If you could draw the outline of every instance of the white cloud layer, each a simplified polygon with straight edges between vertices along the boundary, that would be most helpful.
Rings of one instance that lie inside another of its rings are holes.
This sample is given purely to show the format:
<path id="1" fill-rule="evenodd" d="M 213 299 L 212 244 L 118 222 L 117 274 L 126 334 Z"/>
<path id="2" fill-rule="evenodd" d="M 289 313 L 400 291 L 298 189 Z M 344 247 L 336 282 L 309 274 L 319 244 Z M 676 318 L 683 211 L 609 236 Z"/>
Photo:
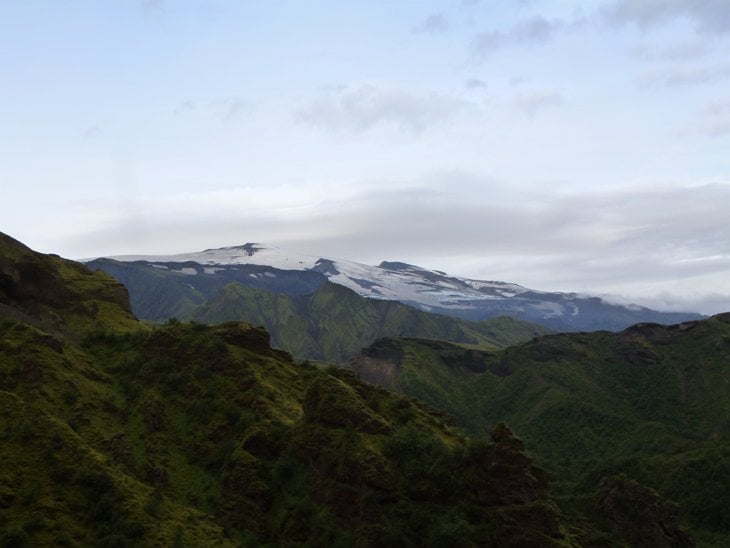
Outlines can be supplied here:
<path id="1" fill-rule="evenodd" d="M 327 130 L 363 132 L 376 127 L 389 126 L 408 132 L 418 133 L 432 126 L 447 122 L 469 106 L 467 102 L 453 97 L 433 92 L 427 93 L 415 93 L 378 83 L 364 83 L 341 87 L 326 94 L 301 108 L 296 113 L 297 119 L 304 123 Z"/>

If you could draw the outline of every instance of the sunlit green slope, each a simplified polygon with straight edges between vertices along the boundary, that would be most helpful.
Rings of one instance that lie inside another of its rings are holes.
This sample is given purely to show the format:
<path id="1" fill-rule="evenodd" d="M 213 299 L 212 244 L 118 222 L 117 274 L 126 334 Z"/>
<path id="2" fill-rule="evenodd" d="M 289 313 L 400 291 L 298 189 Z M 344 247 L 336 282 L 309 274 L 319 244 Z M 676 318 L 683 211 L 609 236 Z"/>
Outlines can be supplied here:
<path id="1" fill-rule="evenodd" d="M 219 294 L 191 314 L 195 320 L 208 323 L 240 319 L 264 326 L 271 333 L 273 344 L 289 351 L 298 358 L 315 359 L 341 363 L 378 338 L 389 336 L 415 336 L 469 343 L 492 349 L 523 341 L 547 332 L 546 328 L 506 317 L 474 322 L 428 313 L 394 301 L 381 301 L 365 298 L 344 287 L 327 282 L 311 295 L 286 295 L 252 288 L 238 284 L 229 284 Z"/>

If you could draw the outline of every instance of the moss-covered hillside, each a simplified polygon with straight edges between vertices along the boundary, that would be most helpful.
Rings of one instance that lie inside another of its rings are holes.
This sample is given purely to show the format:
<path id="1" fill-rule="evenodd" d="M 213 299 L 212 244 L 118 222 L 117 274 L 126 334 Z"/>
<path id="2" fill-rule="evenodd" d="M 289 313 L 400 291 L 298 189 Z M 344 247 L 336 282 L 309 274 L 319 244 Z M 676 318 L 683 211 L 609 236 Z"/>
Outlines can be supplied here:
<path id="1" fill-rule="evenodd" d="M 0 249 L 0 510 L 0 546 L 122 546 L 335 545 L 346 546 L 471 545 L 568 546 L 587 533 L 568 528 L 548 495 L 545 475 L 533 465 L 521 442 L 501 423 L 486 441 L 472 441 L 443 424 L 443 415 L 359 379 L 345 369 L 322 369 L 295 363 L 287 353 L 271 348 L 266 331 L 237 321 L 212 327 L 174 322 L 153 329 L 141 325 L 130 315 L 122 287 L 106 276 L 52 256 L 38 255 L 6 237 Z"/>
<path id="2" fill-rule="evenodd" d="M 389 336 L 425 337 L 479 345 L 487 349 L 502 348 L 548 332 L 544 327 L 515 319 L 503 317 L 477 322 L 472 322 L 451 317 L 428 313 L 395 301 L 376 300 L 362 297 L 345 287 L 328 282 L 309 295 L 288 295 L 252 288 L 236 283 L 230 284 L 191 314 L 192 319 L 207 323 L 244 319 L 252 323 L 264 325 L 271 334 L 274 344 L 289 351 L 297 358 L 323 360 L 332 363 L 344 362 L 376 339 Z"/>
<path id="3" fill-rule="evenodd" d="M 383 339 L 362 352 L 349 366 L 365 378 L 448 411 L 463 430 L 478 435 L 491 420 L 505 420 L 524 435 L 539 461 L 551 474 L 556 492 L 569 498 L 578 510 L 585 510 L 584 497 L 594 492 L 602 477 L 622 472 L 679 504 L 678 514 L 705 544 L 723 546 L 730 544 L 730 409 L 730 314 L 721 314 L 706 320 L 670 326 L 642 323 L 617 334 L 607 332 L 549 335 L 495 353 L 442 342 L 412 339 Z"/>

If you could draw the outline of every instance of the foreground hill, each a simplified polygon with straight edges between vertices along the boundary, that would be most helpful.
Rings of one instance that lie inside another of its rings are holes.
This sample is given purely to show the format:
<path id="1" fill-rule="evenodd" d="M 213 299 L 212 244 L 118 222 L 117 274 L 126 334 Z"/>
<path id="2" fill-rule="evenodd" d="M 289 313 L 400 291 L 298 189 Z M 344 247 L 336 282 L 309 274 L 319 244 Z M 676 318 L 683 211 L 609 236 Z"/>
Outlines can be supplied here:
<path id="1" fill-rule="evenodd" d="M 132 313 L 126 288 L 119 282 L 101 272 L 92 273 L 82 264 L 62 259 L 58 256 L 35 253 L 12 238 L 0 233 L 0 318 L 14 319 L 40 327 L 51 332 L 63 331 L 67 334 L 93 326 L 101 328 L 128 329 L 137 327 L 137 321 Z"/>
<path id="2" fill-rule="evenodd" d="M 616 334 L 606 332 L 549 335 L 497 352 L 486 352 L 445 342 L 413 339 L 384 339 L 366 349 L 348 365 L 364 378 L 448 411 L 464 430 L 478 435 L 494 419 L 505 420 L 525 435 L 540 464 L 550 472 L 560 492 L 576 500 L 593 487 L 596 479 L 609 473 L 625 473 L 680 504 L 680 513 L 708 544 L 726 545 L 730 540 L 730 417 L 730 314 L 721 314 L 706 320 L 667 326 L 640 324 Z"/>
<path id="3" fill-rule="evenodd" d="M 124 283 L 130 290 L 134 310 L 142 318 L 156 320 L 184 316 L 191 304 L 199 304 L 212 297 L 215 292 L 232 281 L 255 288 L 293 295 L 311 293 L 326 281 L 346 287 L 364 297 L 405 303 L 423 310 L 474 321 L 479 321 L 499 316 L 509 316 L 560 331 L 620 330 L 638 322 L 674 323 L 702 318 L 699 314 L 659 312 L 635 305 L 616 305 L 599 298 L 571 293 L 536 291 L 513 283 L 468 279 L 395 261 L 384 261 L 379 266 L 291 253 L 270 246 L 248 243 L 243 245 L 168 256 L 128 256 L 90 261 L 89 265 L 111 274 Z"/>
<path id="4" fill-rule="evenodd" d="M 338 545 L 342 546 L 429 545 L 568 546 L 601 535 L 590 528 L 566 529 L 555 504 L 548 498 L 545 475 L 531 463 L 521 441 L 501 422 L 491 432 L 490 441 L 471 441 L 445 426 L 439 413 L 360 380 L 345 369 L 320 369 L 295 363 L 287 353 L 271 348 L 266 331 L 237 321 L 212 327 L 174 322 L 153 329 L 138 323 L 130 314 L 122 286 L 109 277 L 57 257 L 36 254 L 10 238 L 0 234 L 0 546 L 131 546 Z"/>

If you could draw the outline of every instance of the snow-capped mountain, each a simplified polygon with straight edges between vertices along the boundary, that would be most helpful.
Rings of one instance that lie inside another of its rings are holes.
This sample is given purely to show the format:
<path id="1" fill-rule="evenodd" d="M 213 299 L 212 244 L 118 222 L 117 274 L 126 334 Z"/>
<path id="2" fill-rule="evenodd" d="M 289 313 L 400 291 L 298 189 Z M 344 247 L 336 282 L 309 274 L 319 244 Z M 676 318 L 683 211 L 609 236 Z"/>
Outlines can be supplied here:
<path id="1" fill-rule="evenodd" d="M 486 299 L 502 299 L 511 297 L 531 290 L 515 284 L 500 282 L 474 280 L 449 276 L 444 272 L 428 270 L 401 262 L 383 262 L 377 267 L 350 261 L 338 260 L 285 252 L 275 247 L 265 247 L 260 244 L 247 243 L 243 245 L 168 256 L 119 256 L 110 258 L 123 262 L 143 261 L 155 265 L 159 268 L 170 268 L 170 263 L 196 263 L 205 267 L 204 272 L 213 273 L 232 265 L 251 265 L 268 266 L 281 270 L 315 271 L 325 275 L 329 281 L 345 286 L 365 297 L 393 300 L 418 304 L 423 307 L 440 306 L 451 308 L 471 308 L 471 301 Z M 187 268 L 191 274 L 195 271 Z M 276 274 L 270 271 L 269 276 Z"/>
<path id="2" fill-rule="evenodd" d="M 302 292 L 326 280 L 344 286 L 365 297 L 398 301 L 429 311 L 475 320 L 480 320 L 500 315 L 508 315 L 535 322 L 560 330 L 622 329 L 636 322 L 674 323 L 702 317 L 698 314 L 665 313 L 634 305 L 614 305 L 595 297 L 587 297 L 576 294 L 536 291 L 516 284 L 499 281 L 487 281 L 458 277 L 400 262 L 382 262 L 378 267 L 355 262 L 287 252 L 278 248 L 255 243 L 174 255 L 133 255 L 110 257 L 116 262 L 149 265 L 159 270 L 188 276 L 190 287 L 196 286 L 193 280 L 222 275 L 244 284 L 273 289 L 285 293 Z"/>

